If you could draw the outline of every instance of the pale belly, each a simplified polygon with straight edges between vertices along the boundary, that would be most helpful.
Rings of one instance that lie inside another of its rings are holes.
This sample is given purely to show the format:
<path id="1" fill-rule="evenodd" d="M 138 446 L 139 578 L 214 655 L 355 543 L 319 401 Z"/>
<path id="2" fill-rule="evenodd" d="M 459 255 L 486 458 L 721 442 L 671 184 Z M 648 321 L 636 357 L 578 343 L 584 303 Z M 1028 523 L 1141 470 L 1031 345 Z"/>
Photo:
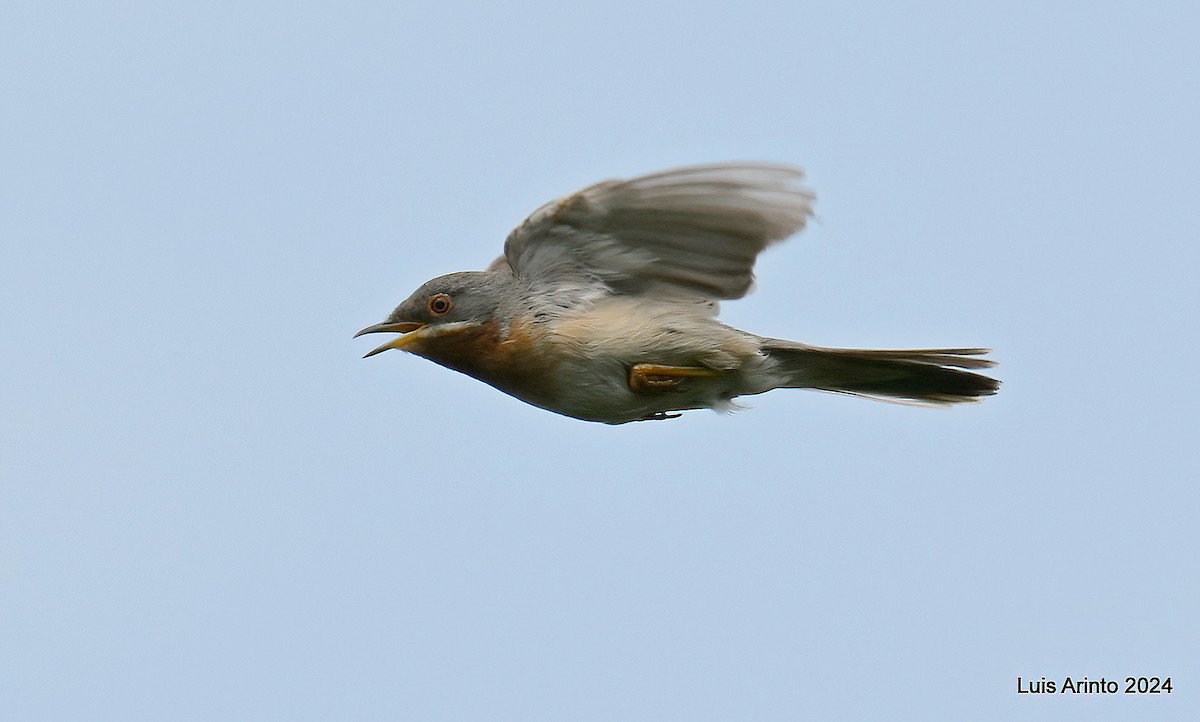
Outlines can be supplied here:
<path id="1" fill-rule="evenodd" d="M 759 352 L 758 338 L 721 324 L 710 317 L 654 319 L 622 317 L 609 326 L 607 317 L 590 314 L 585 324 L 561 323 L 554 328 L 552 345 L 556 348 L 553 370 L 522 389 L 504 389 L 509 393 L 538 406 L 570 417 L 613 424 L 661 417 L 670 412 L 707 408 L 727 410 L 736 396 L 761 393 L 774 387 L 769 370 L 772 362 Z M 684 378 L 666 388 L 634 391 L 630 385 L 630 372 L 637 363 L 706 369 L 714 374 L 710 377 Z"/>
<path id="2" fill-rule="evenodd" d="M 727 408 L 731 399 L 746 392 L 740 390 L 743 374 L 738 370 L 726 370 L 711 378 L 687 378 L 670 388 L 636 392 L 631 389 L 629 379 L 631 365 L 619 360 L 592 357 L 583 362 L 563 363 L 552 382 L 555 392 L 543 407 L 561 414 L 586 420 L 617 424 L 664 417 L 667 413 L 692 409 Z"/>

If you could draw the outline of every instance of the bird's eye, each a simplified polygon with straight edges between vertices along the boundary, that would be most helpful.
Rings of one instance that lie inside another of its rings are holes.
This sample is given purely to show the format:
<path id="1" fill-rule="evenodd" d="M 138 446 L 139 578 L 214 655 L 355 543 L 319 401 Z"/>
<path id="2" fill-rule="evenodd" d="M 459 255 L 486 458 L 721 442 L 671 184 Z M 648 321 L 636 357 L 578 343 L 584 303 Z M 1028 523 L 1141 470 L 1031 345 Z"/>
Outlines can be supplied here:
<path id="1" fill-rule="evenodd" d="M 453 299 L 448 294 L 440 293 L 431 297 L 427 304 L 428 309 L 431 314 L 435 316 L 441 316 L 449 312 L 453 306 Z"/>

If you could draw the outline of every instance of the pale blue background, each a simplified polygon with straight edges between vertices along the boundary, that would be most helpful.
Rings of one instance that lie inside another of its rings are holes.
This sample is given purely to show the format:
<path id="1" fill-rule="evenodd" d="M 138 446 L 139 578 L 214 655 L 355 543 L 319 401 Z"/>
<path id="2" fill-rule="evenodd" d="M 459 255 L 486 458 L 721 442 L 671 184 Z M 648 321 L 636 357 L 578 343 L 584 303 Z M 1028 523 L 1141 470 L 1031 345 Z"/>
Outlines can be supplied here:
<path id="1" fill-rule="evenodd" d="M 1194 3 L 387 3 L 7 3 L 0 8 L 0 183 L 3 483 L 0 502 L 0 698 L 5 720 L 519 720 L 1196 719 L 1200 711 L 1197 268 L 1200 155 L 1200 15 Z M 762 259 L 758 294 L 725 307 L 725 319 L 753 331 L 823 344 L 872 346 L 993 345 L 1005 387 L 995 400 L 942 413 L 805 392 L 774 392 L 733 417 L 695 412 L 678 421 L 611 428 L 550 415 L 410 355 L 359 359 L 376 339 L 350 340 L 431 275 L 488 264 L 510 228 L 541 202 L 600 179 L 725 158 L 801 163 L 818 193 L 819 223 Z M 1177 692 L 1159 698 L 1018 697 L 1015 677 L 1171 675 Z"/>

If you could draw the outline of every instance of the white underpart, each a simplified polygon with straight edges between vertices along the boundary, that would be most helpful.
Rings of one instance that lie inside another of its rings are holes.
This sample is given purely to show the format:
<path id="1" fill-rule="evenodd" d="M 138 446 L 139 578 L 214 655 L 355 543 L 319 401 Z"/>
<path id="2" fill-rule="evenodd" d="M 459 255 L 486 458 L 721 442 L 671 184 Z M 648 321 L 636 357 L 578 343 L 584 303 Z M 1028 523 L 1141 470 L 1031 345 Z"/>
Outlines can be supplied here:
<path id="1" fill-rule="evenodd" d="M 597 303 L 585 313 L 567 314 L 550 324 L 563 361 L 556 378 L 563 380 L 557 389 L 562 406 L 583 417 L 619 423 L 670 410 L 712 408 L 723 412 L 736 409 L 730 398 L 737 395 L 760 393 L 778 385 L 780 379 L 771 372 L 772 362 L 760 354 L 758 338 L 725 325 L 708 315 L 704 305 L 693 303 L 653 303 L 625 297 L 613 297 Z M 723 372 L 717 377 L 687 379 L 679 388 L 661 392 L 635 392 L 629 388 L 629 368 L 638 363 L 707 368 Z"/>

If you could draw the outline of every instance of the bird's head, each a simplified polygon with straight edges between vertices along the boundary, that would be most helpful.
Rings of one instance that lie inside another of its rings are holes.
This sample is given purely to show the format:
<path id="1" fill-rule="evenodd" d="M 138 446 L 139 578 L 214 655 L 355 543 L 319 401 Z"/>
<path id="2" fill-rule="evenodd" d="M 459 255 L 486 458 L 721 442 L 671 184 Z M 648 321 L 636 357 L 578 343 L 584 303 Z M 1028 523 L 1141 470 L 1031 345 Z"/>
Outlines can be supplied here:
<path id="1" fill-rule="evenodd" d="M 428 355 L 425 350 L 461 339 L 478 336 L 481 329 L 498 320 L 501 310 L 511 304 L 515 295 L 514 280 L 511 273 L 489 272 L 458 272 L 440 276 L 425 283 L 391 312 L 385 321 L 363 329 L 354 336 L 375 333 L 397 333 L 402 334 L 366 354 L 364 358 L 392 349 L 402 349 L 421 355 Z"/>

